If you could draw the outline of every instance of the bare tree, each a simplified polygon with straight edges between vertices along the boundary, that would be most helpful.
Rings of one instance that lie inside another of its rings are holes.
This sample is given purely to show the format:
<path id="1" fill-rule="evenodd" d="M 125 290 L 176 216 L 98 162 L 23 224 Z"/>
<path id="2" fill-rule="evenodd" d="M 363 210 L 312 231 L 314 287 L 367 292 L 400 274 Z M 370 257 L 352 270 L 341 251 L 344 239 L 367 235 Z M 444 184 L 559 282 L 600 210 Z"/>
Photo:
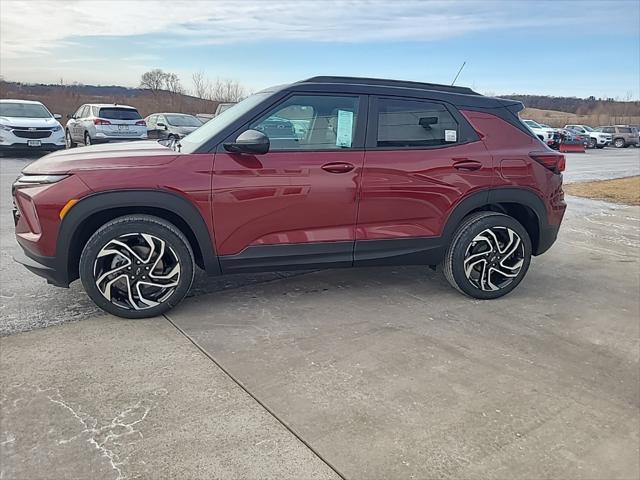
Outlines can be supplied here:
<path id="1" fill-rule="evenodd" d="M 220 102 L 236 102 L 242 99 L 246 94 L 246 90 L 237 80 L 227 79 L 221 79 L 217 78 L 210 88 L 208 95 L 209 99 Z"/>
<path id="2" fill-rule="evenodd" d="M 179 78 L 177 74 L 168 72 L 164 74 L 164 86 L 170 93 L 175 94 L 181 94 L 185 92 L 182 86 Z"/>
<path id="3" fill-rule="evenodd" d="M 162 90 L 165 85 L 166 79 L 167 74 L 162 70 L 157 68 L 143 74 L 140 81 L 140 87 L 149 89 L 154 95 L 159 91 Z"/>
<path id="4" fill-rule="evenodd" d="M 199 98 L 207 99 L 207 95 L 211 87 L 211 83 L 209 79 L 205 77 L 204 73 L 201 70 L 192 74 L 192 80 L 194 88 L 193 95 Z"/>

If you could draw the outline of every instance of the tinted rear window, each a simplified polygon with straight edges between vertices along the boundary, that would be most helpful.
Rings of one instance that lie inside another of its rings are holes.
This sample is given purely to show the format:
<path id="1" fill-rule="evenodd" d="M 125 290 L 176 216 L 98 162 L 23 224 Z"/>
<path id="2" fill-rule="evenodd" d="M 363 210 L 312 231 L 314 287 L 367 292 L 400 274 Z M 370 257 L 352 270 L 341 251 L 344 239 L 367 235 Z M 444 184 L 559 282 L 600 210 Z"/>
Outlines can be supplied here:
<path id="1" fill-rule="evenodd" d="M 631 128 L 627 127 L 618 127 L 618 132 L 621 133 L 632 133 L 632 132 Z"/>
<path id="2" fill-rule="evenodd" d="M 137 110 L 133 109 L 125 108 L 110 107 L 108 108 L 101 108 L 99 114 L 99 118 L 118 120 L 136 120 L 141 119 L 141 117 Z"/>

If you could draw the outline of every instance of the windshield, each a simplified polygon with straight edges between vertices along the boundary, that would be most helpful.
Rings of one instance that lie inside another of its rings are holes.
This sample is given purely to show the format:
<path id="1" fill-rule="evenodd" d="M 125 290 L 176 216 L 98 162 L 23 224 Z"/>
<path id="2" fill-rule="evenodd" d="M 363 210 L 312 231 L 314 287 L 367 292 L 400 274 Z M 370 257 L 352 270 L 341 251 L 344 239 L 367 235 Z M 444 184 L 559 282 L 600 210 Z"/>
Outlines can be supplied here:
<path id="1" fill-rule="evenodd" d="M 245 114 L 267 98 L 272 94 L 270 91 L 253 95 L 234 105 L 209 121 L 189 135 L 180 140 L 180 151 L 184 153 L 192 153 L 214 136 L 216 135 L 229 125 Z"/>
<path id="2" fill-rule="evenodd" d="M 141 117 L 137 110 L 129 108 L 116 108 L 111 107 L 107 108 L 101 108 L 99 112 L 99 117 L 101 118 L 115 120 L 137 120 L 141 119 Z"/>
<path id="3" fill-rule="evenodd" d="M 530 120 L 524 120 L 524 123 L 530 127 L 533 128 L 542 128 L 537 122 Z"/>
<path id="4" fill-rule="evenodd" d="M 35 118 L 48 118 L 52 117 L 51 113 L 41 104 L 13 103 L 8 103 L 2 102 L 0 105 L 0 116 L 12 117 Z"/>
<path id="5" fill-rule="evenodd" d="M 173 126 L 184 127 L 198 127 L 202 125 L 201 121 L 195 117 L 190 115 L 166 115 L 166 118 L 169 124 Z"/>
<path id="6" fill-rule="evenodd" d="M 584 130 L 588 131 L 589 132 L 593 132 L 595 131 L 592 127 L 588 126 L 583 126 Z"/>

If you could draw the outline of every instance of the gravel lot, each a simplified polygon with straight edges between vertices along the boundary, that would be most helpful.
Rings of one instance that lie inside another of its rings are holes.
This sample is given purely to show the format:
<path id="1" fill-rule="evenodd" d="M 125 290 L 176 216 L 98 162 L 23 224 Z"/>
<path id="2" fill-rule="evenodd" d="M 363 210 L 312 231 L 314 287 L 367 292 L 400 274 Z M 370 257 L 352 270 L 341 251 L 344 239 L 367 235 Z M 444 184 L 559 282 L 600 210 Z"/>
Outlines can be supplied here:
<path id="1" fill-rule="evenodd" d="M 0 315 L 0 336 L 66 322 L 79 320 L 101 314 L 84 293 L 78 281 L 73 283 L 69 289 L 54 288 L 13 261 L 12 256 L 19 252 L 19 247 L 14 239 L 10 189 L 12 183 L 23 168 L 36 158 L 0 157 L 0 196 L 2 207 L 0 211 L 0 274 L 2 279 Z M 585 154 L 567 154 L 567 170 L 565 174 L 565 181 L 570 182 L 621 177 L 640 174 L 640 149 L 629 148 L 621 150 L 609 148 L 603 150 L 589 151 Z M 270 273 L 250 275 L 238 275 L 215 278 L 207 277 L 199 272 L 190 295 L 195 296 L 251 284 L 274 280 L 285 276 L 298 275 L 301 273 Z M 575 205 L 571 199 L 571 209 Z"/>

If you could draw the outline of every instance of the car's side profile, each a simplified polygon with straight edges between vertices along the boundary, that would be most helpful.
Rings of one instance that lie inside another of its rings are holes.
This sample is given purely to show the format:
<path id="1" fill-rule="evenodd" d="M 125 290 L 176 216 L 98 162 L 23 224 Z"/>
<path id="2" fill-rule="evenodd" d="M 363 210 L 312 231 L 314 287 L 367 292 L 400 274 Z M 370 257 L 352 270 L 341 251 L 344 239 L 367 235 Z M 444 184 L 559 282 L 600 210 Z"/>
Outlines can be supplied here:
<path id="1" fill-rule="evenodd" d="M 623 125 L 614 125 L 610 126 L 600 126 L 597 130 L 611 137 L 613 145 L 617 148 L 626 148 L 630 146 L 636 146 L 640 145 L 640 140 L 638 134 L 632 127 Z"/>
<path id="2" fill-rule="evenodd" d="M 83 104 L 74 114 L 69 116 L 65 129 L 65 139 L 67 148 L 75 148 L 78 144 L 91 145 L 97 143 L 103 143 L 115 141 L 126 141 L 146 139 L 147 135 L 146 123 L 135 108 L 127 105 L 111 104 Z"/>
<path id="3" fill-rule="evenodd" d="M 315 77 L 308 80 L 259 92 L 229 109 L 170 147 L 152 141 L 96 146 L 49 155 L 28 166 L 14 185 L 16 236 L 26 255 L 18 260 L 53 284 L 65 287 L 79 277 L 90 297 L 106 311 L 131 319 L 161 314 L 179 302 L 189 290 L 196 265 L 212 275 L 254 271 L 405 264 L 440 265 L 447 279 L 461 292 L 479 299 L 497 298 L 515 289 L 526 273 L 532 256 L 545 252 L 554 243 L 565 209 L 562 187 L 563 156 L 546 147 L 519 119 L 520 102 L 484 97 L 466 88 L 409 82 L 345 77 Z"/>

